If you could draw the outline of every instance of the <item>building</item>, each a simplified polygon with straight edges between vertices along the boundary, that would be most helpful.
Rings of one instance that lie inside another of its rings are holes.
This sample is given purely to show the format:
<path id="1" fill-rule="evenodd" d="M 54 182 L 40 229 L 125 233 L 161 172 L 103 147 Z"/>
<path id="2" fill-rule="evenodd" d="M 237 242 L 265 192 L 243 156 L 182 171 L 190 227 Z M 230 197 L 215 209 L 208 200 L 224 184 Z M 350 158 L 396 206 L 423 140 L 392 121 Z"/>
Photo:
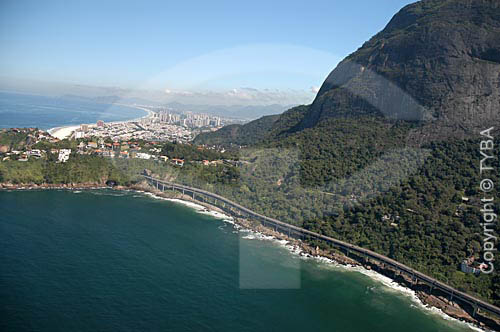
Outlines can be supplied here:
<path id="1" fill-rule="evenodd" d="M 465 273 L 469 273 L 478 274 L 480 273 L 480 269 L 469 265 L 467 260 L 463 260 L 461 264 L 461 271 Z"/>
<path id="2" fill-rule="evenodd" d="M 84 133 L 86 133 L 89 129 L 88 125 L 86 124 L 81 124 L 80 128 L 80 132 L 81 131 Z"/>
<path id="3" fill-rule="evenodd" d="M 37 158 L 41 158 L 42 156 L 42 152 L 38 149 L 27 150 L 27 155 L 33 157 Z"/>
<path id="4" fill-rule="evenodd" d="M 175 158 L 173 158 L 172 161 L 175 165 L 182 166 L 184 165 L 184 160 Z"/>
<path id="5" fill-rule="evenodd" d="M 76 130 L 73 135 L 74 135 L 75 140 L 76 139 L 79 139 L 84 137 L 84 132 L 80 130 Z"/>
<path id="6" fill-rule="evenodd" d="M 148 160 L 151 158 L 151 155 L 147 153 L 137 152 L 136 154 L 136 158 Z"/>
<path id="7" fill-rule="evenodd" d="M 99 127 L 104 127 L 105 126 L 104 121 L 100 120 L 98 120 L 96 124 L 98 128 Z"/>
<path id="8" fill-rule="evenodd" d="M 58 161 L 63 163 L 69 160 L 70 155 L 71 153 L 71 149 L 61 149 L 59 150 Z"/>

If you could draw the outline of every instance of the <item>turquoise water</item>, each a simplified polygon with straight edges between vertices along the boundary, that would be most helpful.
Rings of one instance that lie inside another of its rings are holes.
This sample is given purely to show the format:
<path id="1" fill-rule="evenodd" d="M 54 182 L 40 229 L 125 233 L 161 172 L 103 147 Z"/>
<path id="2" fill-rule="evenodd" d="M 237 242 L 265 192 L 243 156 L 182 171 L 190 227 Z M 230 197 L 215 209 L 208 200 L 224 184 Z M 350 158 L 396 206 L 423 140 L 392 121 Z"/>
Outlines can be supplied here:
<path id="1" fill-rule="evenodd" d="M 27 127 L 35 127 L 45 130 L 55 127 L 71 125 L 78 125 L 84 123 L 94 123 L 98 120 L 102 120 L 107 122 L 114 121 L 123 121 L 138 118 L 146 115 L 146 111 L 124 106 L 95 103 L 90 101 L 22 94 L 0 92 L 0 128 Z"/>
<path id="2" fill-rule="evenodd" d="M 0 331 L 302 331 L 381 331 L 470 331 L 464 324 L 445 320 L 436 314 L 418 308 L 411 299 L 360 273 L 313 260 L 303 260 L 275 242 L 253 239 L 250 233 L 236 231 L 232 225 L 172 202 L 157 200 L 138 194 L 103 190 L 78 192 L 62 191 L 0 192 Z"/>

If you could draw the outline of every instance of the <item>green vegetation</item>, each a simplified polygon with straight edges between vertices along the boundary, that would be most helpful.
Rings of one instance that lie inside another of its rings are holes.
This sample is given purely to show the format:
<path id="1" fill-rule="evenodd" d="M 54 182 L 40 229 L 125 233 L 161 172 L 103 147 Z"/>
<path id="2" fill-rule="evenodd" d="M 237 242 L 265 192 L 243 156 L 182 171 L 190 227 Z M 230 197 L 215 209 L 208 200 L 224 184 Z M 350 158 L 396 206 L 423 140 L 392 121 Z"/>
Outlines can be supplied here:
<path id="1" fill-rule="evenodd" d="M 280 116 L 278 115 L 263 116 L 261 118 L 243 125 L 235 124 L 226 126 L 213 133 L 204 133 L 197 136 L 194 141 L 195 144 L 218 145 L 228 146 L 235 145 L 248 145 L 255 144 L 257 139 L 263 138 L 272 127 L 274 123 Z"/>
<path id="2" fill-rule="evenodd" d="M 498 274 L 476 276 L 461 272 L 459 266 L 463 259 L 473 256 L 480 261 L 483 232 L 480 224 L 479 161 L 479 140 L 472 140 L 432 143 L 419 148 L 405 147 L 407 134 L 417 124 L 405 122 L 390 122 L 375 118 L 364 117 L 355 119 L 339 118 L 302 131 L 280 130 L 279 137 L 269 134 L 252 147 L 240 151 L 241 164 L 238 181 L 229 186 L 218 183 L 204 183 L 197 170 L 184 169 L 184 173 L 174 175 L 176 181 L 209 190 L 230 198 L 260 213 L 327 235 L 356 244 L 388 256 L 428 274 L 457 288 L 479 296 L 495 304 L 500 305 L 500 280 Z M 494 193 L 497 199 L 496 210 L 500 211 L 500 196 Z"/>
<path id="3" fill-rule="evenodd" d="M 237 155 L 229 153 L 221 153 L 215 150 L 187 144 L 173 143 L 167 142 L 162 144 L 162 148 L 161 155 L 167 156 L 171 159 L 174 158 L 185 159 L 190 161 L 217 160 L 237 158 Z"/>
<path id="4" fill-rule="evenodd" d="M 0 154 L 0 179 L 1 183 L 22 184 L 87 184 L 104 185 L 107 181 L 111 181 L 115 184 L 126 185 L 142 180 L 139 174 L 146 168 L 151 170 L 156 174 L 167 176 L 173 174 L 187 174 L 196 173 L 198 179 L 203 182 L 229 184 L 234 183 L 238 177 L 238 169 L 234 166 L 237 156 L 228 152 L 222 153 L 216 150 L 188 144 L 173 143 L 167 142 L 159 144 L 154 144 L 144 141 L 134 142 L 135 150 L 127 146 L 127 151 L 143 152 L 160 151 L 159 155 L 168 157 L 169 159 L 180 158 L 186 161 L 180 173 L 181 167 L 173 165 L 169 160 L 164 161 L 157 158 L 148 160 L 131 158 L 127 155 L 123 158 L 119 157 L 120 147 L 115 151 L 117 158 L 108 158 L 101 156 L 98 148 L 78 148 L 79 144 L 85 140 L 72 140 L 50 141 L 46 139 L 36 139 L 44 133 L 34 130 L 20 129 L 20 132 L 5 130 L 0 133 L 0 141 L 10 147 L 18 147 L 19 151 L 15 152 L 10 148 Z M 69 161 L 62 163 L 58 162 L 58 149 L 72 149 Z M 24 157 L 30 149 L 39 149 L 42 153 L 42 157 Z M 203 165 L 202 161 L 210 161 L 212 165 Z M 22 156 L 27 161 L 20 161 Z"/>
<path id="5" fill-rule="evenodd" d="M 77 184 L 82 183 L 104 185 L 106 181 L 111 180 L 118 184 L 127 184 L 130 182 L 128 176 L 113 166 L 107 159 L 96 156 L 85 156 L 73 155 L 67 163 L 56 163 L 56 156 L 49 156 L 48 160 L 38 160 L 34 159 L 24 162 L 13 160 L 4 161 L 0 163 L 0 176 L 2 182 L 16 184 L 70 184 L 72 183 Z"/>
<path id="6" fill-rule="evenodd" d="M 112 180 L 119 184 L 127 184 L 142 180 L 139 174 L 147 168 L 161 178 L 211 191 L 236 201 L 260 213 L 330 236 L 356 244 L 395 259 L 460 289 L 484 298 L 493 303 L 500 304 L 500 282 L 498 274 L 476 276 L 460 272 L 459 265 L 463 259 L 473 256 L 480 258 L 483 233 L 480 223 L 479 163 L 478 140 L 457 140 L 429 144 L 419 148 L 406 148 L 405 139 L 415 124 L 404 122 L 391 122 L 371 117 L 335 119 L 302 131 L 286 130 L 298 124 L 304 112 L 299 108 L 287 114 L 283 120 L 274 122 L 270 133 L 251 147 L 239 150 L 238 164 L 221 161 L 231 155 L 192 145 L 169 143 L 155 145 L 170 158 L 182 158 L 187 161 L 182 168 L 171 163 L 151 160 L 116 158 L 73 154 L 67 163 L 55 163 L 55 155 L 49 154 L 43 159 L 20 162 L 15 160 L 0 162 L 0 177 L 3 182 L 20 183 L 101 183 Z M 217 160 L 221 162 L 212 166 L 204 166 L 199 160 Z M 76 142 L 58 142 L 65 147 L 73 146 Z"/>
<path id="7" fill-rule="evenodd" d="M 26 144 L 29 139 L 29 132 L 6 131 L 5 129 L 0 132 L 0 151 L 3 150 L 5 151 L 22 149 Z"/>

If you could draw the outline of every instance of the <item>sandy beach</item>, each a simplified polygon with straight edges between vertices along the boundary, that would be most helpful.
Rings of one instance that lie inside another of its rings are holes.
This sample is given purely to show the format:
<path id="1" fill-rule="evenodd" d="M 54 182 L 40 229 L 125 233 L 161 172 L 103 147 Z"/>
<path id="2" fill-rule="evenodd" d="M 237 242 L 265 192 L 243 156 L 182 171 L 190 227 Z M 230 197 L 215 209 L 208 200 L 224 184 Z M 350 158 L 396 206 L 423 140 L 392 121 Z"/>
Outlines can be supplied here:
<path id="1" fill-rule="evenodd" d="M 72 133 L 80 127 L 80 125 L 71 125 L 69 126 L 65 126 L 52 128 L 47 131 L 50 135 L 57 138 L 61 140 L 71 137 Z M 134 106 L 122 104 L 116 104 L 119 105 L 139 109 L 147 112 L 147 114 L 140 118 L 132 119 L 123 121 L 119 121 L 107 122 L 109 124 L 113 124 L 131 122 L 136 122 L 141 120 L 141 119 L 150 117 L 155 113 L 150 110 L 146 108 L 138 106 Z M 95 125 L 94 123 L 92 124 L 86 124 L 90 127 Z"/>
<path id="2" fill-rule="evenodd" d="M 74 131 L 80 127 L 79 125 L 74 125 L 72 126 L 59 127 L 53 128 L 48 130 L 48 133 L 52 136 L 62 140 L 63 139 L 70 137 L 73 132 Z"/>

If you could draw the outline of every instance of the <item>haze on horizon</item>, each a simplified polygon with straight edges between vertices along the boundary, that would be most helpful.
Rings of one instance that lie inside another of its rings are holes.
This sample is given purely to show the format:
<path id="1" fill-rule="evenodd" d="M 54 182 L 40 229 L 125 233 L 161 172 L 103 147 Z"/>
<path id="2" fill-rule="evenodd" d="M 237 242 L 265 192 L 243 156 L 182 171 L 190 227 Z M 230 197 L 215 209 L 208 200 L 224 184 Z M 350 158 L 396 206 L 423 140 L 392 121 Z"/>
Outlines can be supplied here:
<path id="1" fill-rule="evenodd" d="M 274 1 L 270 3 L 260 0 L 250 2 L 224 1 L 215 2 L 195 1 L 96 1 L 23 1 L 5 0 L 0 5 L 0 90 L 53 95 L 74 94 L 86 96 L 112 96 L 142 98 L 159 102 L 179 102 L 187 104 L 226 105 L 286 105 L 310 103 L 325 78 L 341 59 L 357 49 L 376 32 L 382 29 L 396 11 L 412 1 L 406 0 L 386 0 L 379 2 L 366 0 L 350 1 Z"/>

